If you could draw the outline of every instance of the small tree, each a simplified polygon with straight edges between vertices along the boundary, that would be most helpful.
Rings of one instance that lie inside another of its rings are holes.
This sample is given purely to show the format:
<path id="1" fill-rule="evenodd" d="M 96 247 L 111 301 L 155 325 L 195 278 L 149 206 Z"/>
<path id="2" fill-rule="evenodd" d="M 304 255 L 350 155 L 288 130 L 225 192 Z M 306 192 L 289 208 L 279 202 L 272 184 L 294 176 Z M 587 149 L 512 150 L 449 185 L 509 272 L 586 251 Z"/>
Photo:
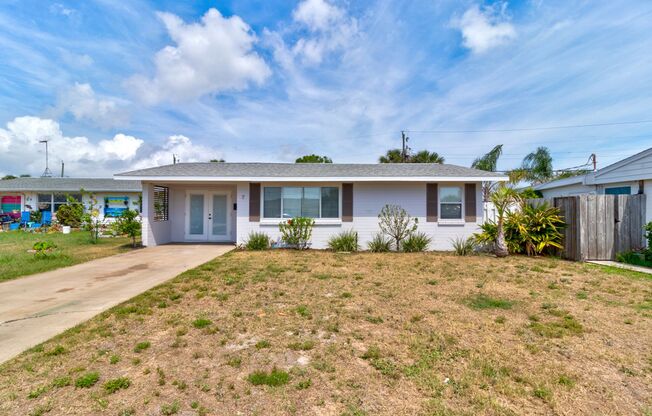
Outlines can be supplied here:
<path id="1" fill-rule="evenodd" d="M 58 223 L 65 226 L 78 227 L 81 225 L 84 212 L 84 207 L 82 203 L 76 200 L 68 194 L 67 198 L 67 202 L 65 205 L 61 205 L 57 211 L 56 216 Z"/>
<path id="2" fill-rule="evenodd" d="M 132 240 L 132 247 L 136 248 L 136 238 L 141 235 L 141 223 L 138 217 L 139 213 L 135 210 L 125 209 L 121 214 L 116 220 L 113 226 L 115 231 L 119 234 L 128 235 Z"/>
<path id="3" fill-rule="evenodd" d="M 379 227 L 383 233 L 390 237 L 394 241 L 397 251 L 400 251 L 401 242 L 417 230 L 418 223 L 418 219 L 410 216 L 405 209 L 397 205 L 385 205 L 378 216 L 379 220 Z"/>
<path id="4" fill-rule="evenodd" d="M 521 201 L 521 199 L 517 191 L 502 184 L 491 196 L 491 200 L 495 207 L 497 215 L 497 231 L 494 252 L 497 257 L 506 257 L 509 253 L 505 240 L 504 227 L 505 218 L 510 206 Z"/>
<path id="5" fill-rule="evenodd" d="M 100 212 L 97 206 L 97 200 L 94 194 L 90 194 L 90 202 L 88 211 L 83 215 L 82 220 L 82 225 L 83 229 L 89 232 L 91 237 L 91 242 L 96 243 L 99 237 L 99 232 L 102 226 L 102 222 L 99 217 L 100 216 Z"/>

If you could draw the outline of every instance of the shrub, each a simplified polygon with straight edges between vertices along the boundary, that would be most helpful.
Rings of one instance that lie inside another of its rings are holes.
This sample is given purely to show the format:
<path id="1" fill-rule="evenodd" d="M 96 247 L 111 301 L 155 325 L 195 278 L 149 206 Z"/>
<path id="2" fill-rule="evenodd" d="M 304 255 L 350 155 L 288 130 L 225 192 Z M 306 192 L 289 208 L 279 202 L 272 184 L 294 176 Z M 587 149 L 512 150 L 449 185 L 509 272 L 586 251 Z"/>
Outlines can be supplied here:
<path id="1" fill-rule="evenodd" d="M 296 217 L 280 223 L 279 227 L 282 237 L 282 241 L 289 247 L 303 250 L 308 248 L 312 233 L 312 229 L 314 225 L 314 219 L 303 217 Z"/>
<path id="2" fill-rule="evenodd" d="M 391 250 L 392 241 L 384 236 L 381 232 L 374 235 L 372 240 L 368 242 L 367 246 L 368 246 L 369 251 L 374 252 L 387 252 Z"/>
<path id="3" fill-rule="evenodd" d="M 525 204 L 520 211 L 506 213 L 503 228 L 507 248 L 510 253 L 525 253 L 529 255 L 552 254 L 555 250 L 563 248 L 562 243 L 563 236 L 561 231 L 565 225 L 557 207 L 549 207 L 546 203 L 535 207 Z M 495 244 L 497 236 L 497 225 L 490 220 L 481 225 L 482 232 L 474 234 L 474 238 L 478 244 Z"/>
<path id="4" fill-rule="evenodd" d="M 330 249 L 334 251 L 347 252 L 354 252 L 358 251 L 360 247 L 358 243 L 358 233 L 353 230 L 347 230 L 349 231 L 344 231 L 333 237 L 328 241 L 328 245 Z"/>
<path id="5" fill-rule="evenodd" d="M 616 259 L 619 262 L 641 266 L 648 267 L 652 267 L 652 260 L 646 251 L 646 253 L 636 253 L 632 251 L 628 251 L 621 253 L 617 254 Z M 650 249 L 647 250 L 649 253 Z"/>
<path id="6" fill-rule="evenodd" d="M 417 228 L 418 220 L 417 218 L 412 218 L 405 209 L 397 205 L 385 205 L 381 210 L 378 216 L 379 220 L 379 227 L 382 232 L 394 241 L 396 250 L 400 252 L 401 246 L 401 242 L 415 232 Z"/>
<path id="7" fill-rule="evenodd" d="M 262 232 L 251 232 L 248 236 L 247 240 L 245 243 L 245 248 L 248 250 L 265 250 L 269 248 L 271 243 L 270 238 L 266 233 Z"/>
<path id="8" fill-rule="evenodd" d="M 57 248 L 57 245 L 52 242 L 48 241 L 39 241 L 34 244 L 32 248 L 34 251 L 35 257 L 45 257 Z"/>
<path id="9" fill-rule="evenodd" d="M 130 379 L 126 377 L 121 377 L 107 381 L 104 385 L 105 390 L 110 394 L 112 394 L 121 389 L 127 389 L 131 384 Z"/>
<path id="10" fill-rule="evenodd" d="M 284 371 L 278 370 L 275 368 L 269 373 L 262 371 L 257 371 L 252 373 L 248 376 L 248 380 L 251 384 L 256 385 L 266 385 L 274 387 L 283 385 L 288 383 L 289 379 L 289 374 Z"/>
<path id="11" fill-rule="evenodd" d="M 432 240 L 426 233 L 421 232 L 410 234 L 403 242 L 402 250 L 405 252 L 423 252 L 427 250 Z"/>
<path id="12" fill-rule="evenodd" d="M 89 388 L 96 384 L 99 379 L 99 373 L 97 372 L 89 372 L 76 379 L 75 384 L 76 387 L 81 388 Z"/>
<path id="13" fill-rule="evenodd" d="M 459 237 L 452 240 L 451 241 L 455 254 L 459 256 L 466 256 L 472 254 L 475 250 L 476 246 L 476 242 L 473 237 L 465 238 Z"/>
<path id="14" fill-rule="evenodd" d="M 136 210 L 125 209 L 112 225 L 113 229 L 119 234 L 126 235 L 132 239 L 132 247 L 136 247 L 136 238 L 141 235 L 141 223 L 138 218 L 139 214 Z"/>
<path id="15" fill-rule="evenodd" d="M 84 205 L 70 196 L 67 196 L 67 204 L 59 206 L 56 215 L 57 222 L 62 225 L 69 226 L 77 228 L 81 226 L 82 222 L 82 218 L 84 213 Z"/>

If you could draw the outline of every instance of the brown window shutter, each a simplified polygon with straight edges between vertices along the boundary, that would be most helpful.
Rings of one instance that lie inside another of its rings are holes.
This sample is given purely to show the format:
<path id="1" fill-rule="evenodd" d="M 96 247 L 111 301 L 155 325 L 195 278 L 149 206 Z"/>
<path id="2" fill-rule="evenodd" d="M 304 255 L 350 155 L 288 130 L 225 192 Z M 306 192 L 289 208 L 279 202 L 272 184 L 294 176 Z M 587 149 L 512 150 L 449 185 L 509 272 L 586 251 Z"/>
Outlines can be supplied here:
<path id="1" fill-rule="evenodd" d="M 476 183 L 466 183 L 465 186 L 465 222 L 476 222 Z"/>
<path id="2" fill-rule="evenodd" d="M 342 183 L 342 222 L 353 222 L 353 183 Z"/>
<path id="3" fill-rule="evenodd" d="M 249 183 L 249 222 L 260 222 L 260 205 L 261 183 Z"/>
<path id="4" fill-rule="evenodd" d="M 426 218 L 427 222 L 438 222 L 438 183 L 426 183 Z"/>

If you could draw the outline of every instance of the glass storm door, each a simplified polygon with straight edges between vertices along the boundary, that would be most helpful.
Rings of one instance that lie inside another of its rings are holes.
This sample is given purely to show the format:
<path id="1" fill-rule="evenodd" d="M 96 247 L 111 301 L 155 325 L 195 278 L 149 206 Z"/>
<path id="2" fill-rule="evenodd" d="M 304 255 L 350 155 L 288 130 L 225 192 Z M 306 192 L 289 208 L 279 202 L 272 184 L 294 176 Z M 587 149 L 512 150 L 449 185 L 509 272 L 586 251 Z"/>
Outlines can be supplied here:
<path id="1" fill-rule="evenodd" d="M 209 220 L 209 226 L 210 230 L 209 237 L 210 240 L 227 240 L 228 238 L 229 227 L 228 220 L 228 198 L 227 194 L 212 193 L 211 198 Z"/>
<path id="2" fill-rule="evenodd" d="M 231 220 L 229 207 L 230 199 L 228 193 L 223 193 L 203 191 L 191 191 L 187 193 L 186 211 L 187 213 L 185 235 L 186 240 L 201 241 L 230 241 L 230 236 Z"/>
<path id="3" fill-rule="evenodd" d="M 186 238 L 192 240 L 206 240 L 207 238 L 206 225 L 207 221 L 206 210 L 206 199 L 204 193 L 189 193 L 187 200 L 188 208 L 187 206 L 188 217 L 186 227 Z"/>

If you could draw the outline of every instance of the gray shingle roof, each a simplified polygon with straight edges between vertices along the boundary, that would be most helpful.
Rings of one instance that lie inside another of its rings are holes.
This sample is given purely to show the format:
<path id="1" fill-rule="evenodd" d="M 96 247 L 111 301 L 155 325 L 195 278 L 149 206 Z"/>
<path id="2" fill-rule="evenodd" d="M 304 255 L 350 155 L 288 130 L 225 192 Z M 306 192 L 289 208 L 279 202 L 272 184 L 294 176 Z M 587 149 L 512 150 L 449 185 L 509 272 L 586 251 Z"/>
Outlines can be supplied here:
<path id="1" fill-rule="evenodd" d="M 96 192 L 106 191 L 111 192 L 141 192 L 142 188 L 140 182 L 135 180 L 115 180 L 111 178 L 56 178 L 58 177 L 46 178 L 41 177 L 37 178 L 20 178 L 5 180 L 0 180 L 0 191 L 50 191 L 73 192 L 79 191 L 82 188 L 87 191 Z"/>
<path id="2" fill-rule="evenodd" d="M 253 178 L 304 177 L 322 177 L 327 178 L 336 177 L 359 178 L 388 177 L 476 177 L 480 179 L 486 177 L 498 177 L 503 176 L 495 173 L 460 166 L 445 164 L 422 164 L 416 163 L 394 164 L 344 164 L 282 163 L 180 163 L 172 165 L 168 165 L 121 173 L 115 176 L 124 177 L 197 177 Z"/>

